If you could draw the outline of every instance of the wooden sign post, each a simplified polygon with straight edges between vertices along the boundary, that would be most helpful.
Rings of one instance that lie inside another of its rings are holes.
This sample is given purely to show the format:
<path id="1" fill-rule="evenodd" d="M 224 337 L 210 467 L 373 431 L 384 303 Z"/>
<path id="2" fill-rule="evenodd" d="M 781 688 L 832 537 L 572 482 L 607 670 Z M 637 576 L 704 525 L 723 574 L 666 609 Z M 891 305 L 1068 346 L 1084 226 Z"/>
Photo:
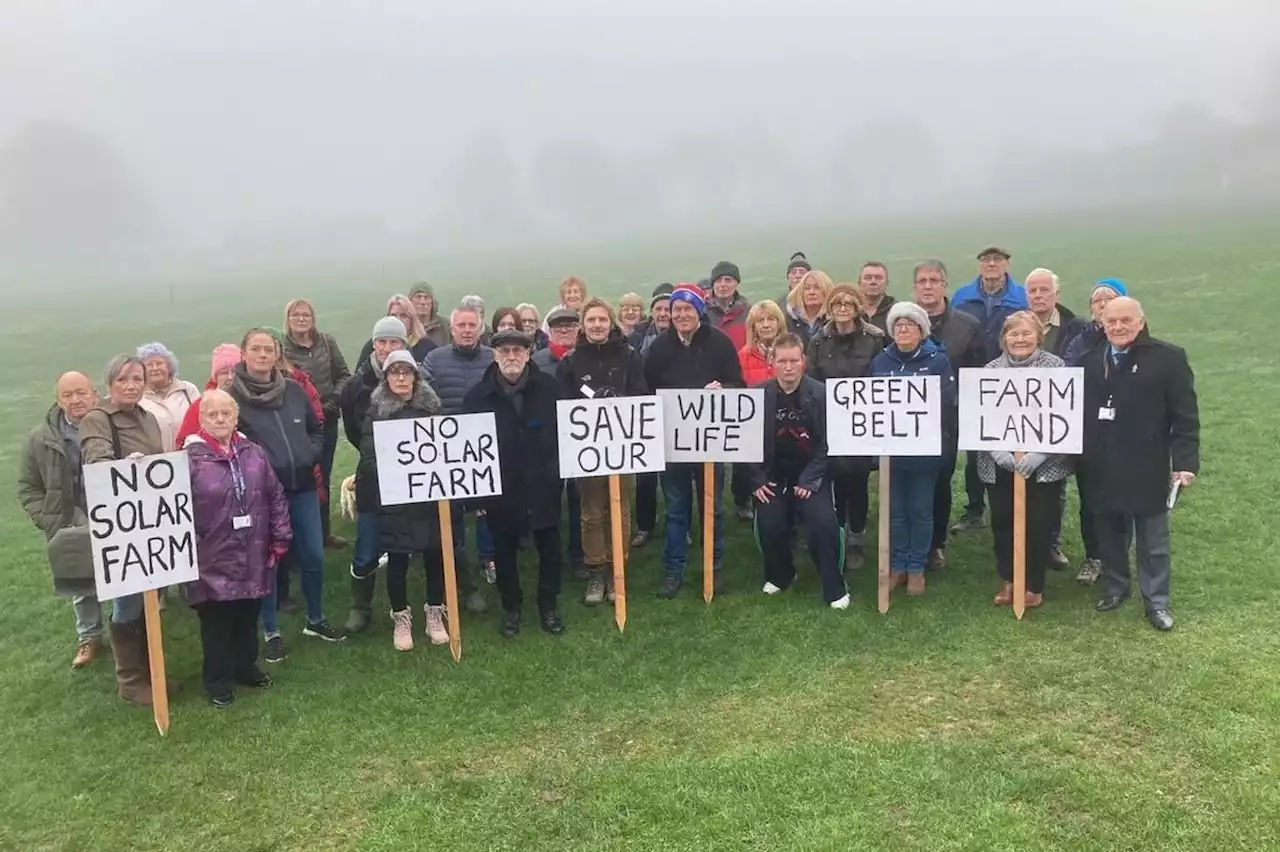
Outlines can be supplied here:
<path id="1" fill-rule="evenodd" d="M 888 613 L 890 606 L 890 566 L 891 544 L 891 483 L 891 456 L 880 456 L 878 503 L 878 551 L 877 574 L 878 609 L 881 614 Z"/>
<path id="2" fill-rule="evenodd" d="M 715 462 L 703 462 L 703 494 L 702 498 L 703 514 L 702 528 L 703 550 L 703 594 L 704 602 L 710 604 L 714 597 L 714 552 L 715 530 Z"/>
<path id="3" fill-rule="evenodd" d="M 452 501 L 480 499 L 502 495 L 502 478 L 499 463 L 495 420 L 492 412 L 380 421 L 373 423 L 379 494 L 383 506 L 438 502 L 442 562 L 444 567 L 447 619 L 450 650 L 455 662 L 460 662 L 462 654 L 461 608 L 458 599 L 457 576 L 452 527 Z"/>
<path id="4" fill-rule="evenodd" d="M 1024 616 L 1026 604 L 1026 480 L 1022 475 L 1013 473 L 1013 597 L 1012 606 L 1016 619 L 1021 620 Z M 1026 454 L 1018 452 L 1015 457 L 1020 459 Z"/>
<path id="5" fill-rule="evenodd" d="M 456 570 L 456 564 L 452 526 L 452 508 L 449 500 L 441 500 L 438 506 L 441 545 L 444 570 L 445 598 L 450 651 L 455 662 L 460 662 L 462 653 L 462 632 Z"/>
<path id="6" fill-rule="evenodd" d="M 160 604 L 158 591 L 169 586 L 199 580 L 188 462 L 184 451 L 85 465 L 84 481 L 97 595 L 101 602 L 134 595 L 142 595 L 152 695 L 153 717 L 162 737 L 171 729 Z"/>
<path id="7" fill-rule="evenodd" d="M 609 476 L 610 513 L 612 536 L 612 562 L 615 621 L 621 633 L 626 630 L 627 613 L 624 544 L 624 531 L 622 525 L 622 499 L 620 475 Z"/>

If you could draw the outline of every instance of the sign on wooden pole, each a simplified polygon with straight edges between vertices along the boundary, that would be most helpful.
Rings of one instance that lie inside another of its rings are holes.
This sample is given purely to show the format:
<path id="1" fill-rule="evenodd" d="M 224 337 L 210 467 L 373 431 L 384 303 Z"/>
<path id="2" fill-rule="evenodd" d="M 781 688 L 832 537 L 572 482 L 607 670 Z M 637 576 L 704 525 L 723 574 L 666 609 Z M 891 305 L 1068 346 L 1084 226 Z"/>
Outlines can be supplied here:
<path id="1" fill-rule="evenodd" d="M 660 400 L 650 396 L 559 400 L 557 404 L 559 471 L 563 479 L 654 472 L 665 470 L 663 439 L 663 407 Z"/>
<path id="2" fill-rule="evenodd" d="M 891 481 L 891 456 L 882 456 L 880 460 L 878 500 L 878 552 L 877 575 L 878 609 L 881 614 L 887 613 L 890 607 L 890 566 L 891 544 Z"/>
<path id="3" fill-rule="evenodd" d="M 704 462 L 703 467 L 703 522 L 702 526 L 703 546 L 703 601 L 709 604 L 714 596 L 714 552 L 715 530 L 715 462 Z"/>
<path id="4" fill-rule="evenodd" d="M 1016 618 L 1020 620 L 1024 617 L 1026 602 L 1026 478 L 1015 472 L 1013 476 L 1013 596 L 1012 607 Z M 1025 453 L 1017 453 L 1016 457 L 1020 459 Z"/>
<path id="5" fill-rule="evenodd" d="M 619 474 L 609 476 L 610 511 L 612 535 L 612 561 L 615 621 L 620 631 L 625 631 L 627 615 L 624 544 L 624 531 L 622 527 L 621 484 Z"/>
<path id="6" fill-rule="evenodd" d="M 444 568 L 450 654 L 459 663 L 462 652 L 460 607 L 458 603 L 456 565 L 453 542 L 451 501 L 501 496 L 502 488 L 494 414 L 486 413 L 438 416 L 411 419 L 378 421 L 373 424 L 380 499 L 383 506 L 438 502 L 442 561 Z"/>
<path id="7" fill-rule="evenodd" d="M 830 379 L 826 382 L 828 454 L 834 456 L 940 456 L 942 449 L 941 385 L 939 376 L 893 376 Z"/>
<path id="8" fill-rule="evenodd" d="M 162 616 L 159 604 L 159 596 L 157 590 L 149 589 L 143 593 L 146 635 L 148 644 L 148 659 L 152 696 L 153 715 L 158 730 L 161 736 L 167 735 L 170 725 L 170 718 L 166 669 L 163 645 Z"/>

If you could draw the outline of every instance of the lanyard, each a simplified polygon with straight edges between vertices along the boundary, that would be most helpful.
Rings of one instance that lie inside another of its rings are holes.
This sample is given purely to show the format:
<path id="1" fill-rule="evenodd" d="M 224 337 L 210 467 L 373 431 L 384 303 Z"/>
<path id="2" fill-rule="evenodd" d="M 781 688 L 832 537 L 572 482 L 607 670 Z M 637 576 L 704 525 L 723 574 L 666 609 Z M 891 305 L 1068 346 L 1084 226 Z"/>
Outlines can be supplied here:
<path id="1" fill-rule="evenodd" d="M 233 485 L 237 501 L 240 505 L 244 505 L 244 499 L 246 491 L 246 481 L 241 467 L 238 460 L 238 455 L 233 449 L 230 458 L 230 467 Z"/>

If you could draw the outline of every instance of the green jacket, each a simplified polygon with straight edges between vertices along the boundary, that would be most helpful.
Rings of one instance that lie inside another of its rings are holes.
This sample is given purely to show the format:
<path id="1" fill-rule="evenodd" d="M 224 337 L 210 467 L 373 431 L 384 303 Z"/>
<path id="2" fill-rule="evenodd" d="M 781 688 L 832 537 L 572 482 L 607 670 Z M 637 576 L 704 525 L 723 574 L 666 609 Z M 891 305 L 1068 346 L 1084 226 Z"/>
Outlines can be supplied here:
<path id="1" fill-rule="evenodd" d="M 60 409 L 55 405 L 48 413 L 44 421 L 29 433 L 24 444 L 18 481 L 18 496 L 26 512 L 48 541 L 47 552 L 53 573 L 55 591 L 62 596 L 93 595 L 95 590 L 91 547 L 86 515 L 77 504 L 72 475 L 59 425 Z"/>

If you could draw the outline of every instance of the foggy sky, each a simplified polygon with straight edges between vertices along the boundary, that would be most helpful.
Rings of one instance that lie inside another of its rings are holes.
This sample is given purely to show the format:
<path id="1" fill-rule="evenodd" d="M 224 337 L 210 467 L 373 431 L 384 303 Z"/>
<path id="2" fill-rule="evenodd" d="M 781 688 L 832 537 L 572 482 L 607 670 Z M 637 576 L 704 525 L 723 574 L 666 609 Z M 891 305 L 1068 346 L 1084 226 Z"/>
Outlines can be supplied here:
<path id="1" fill-rule="evenodd" d="M 1000 148 L 1102 147 L 1142 139 L 1169 106 L 1195 100 L 1226 116 L 1241 117 L 1258 103 L 1262 72 L 1276 47 L 1280 3 L 1269 0 L 849 0 L 778 2 L 711 0 L 569 0 L 441 2 L 115 0 L 108 2 L 4 0 L 0 15 L 0 142 L 31 121 L 55 119 L 91 129 L 114 147 L 144 182 L 172 226 L 187 239 L 209 239 L 238 224 L 331 216 L 380 218 L 396 228 L 418 225 L 454 161 L 482 133 L 492 133 L 521 157 L 549 138 L 584 137 L 616 156 L 653 150 L 684 134 L 767 135 L 797 154 L 831 149 L 845 132 L 887 114 L 910 115 L 935 131 L 950 170 L 983 167 Z"/>

